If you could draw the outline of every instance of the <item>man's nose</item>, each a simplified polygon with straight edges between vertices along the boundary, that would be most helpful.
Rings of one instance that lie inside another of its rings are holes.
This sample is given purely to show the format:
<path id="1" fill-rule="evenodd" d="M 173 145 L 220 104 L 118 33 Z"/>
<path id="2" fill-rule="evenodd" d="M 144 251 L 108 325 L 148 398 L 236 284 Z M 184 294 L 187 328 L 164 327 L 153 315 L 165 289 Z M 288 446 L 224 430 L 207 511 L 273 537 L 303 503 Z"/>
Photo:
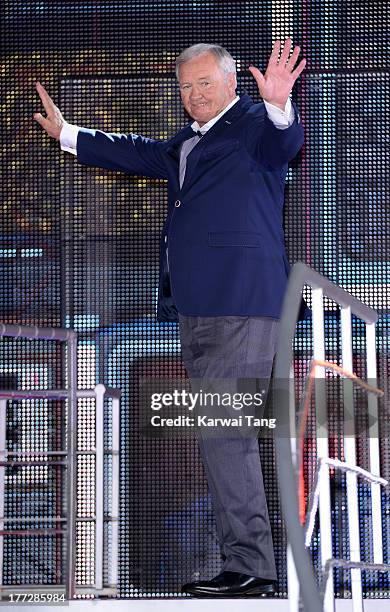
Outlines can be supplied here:
<path id="1" fill-rule="evenodd" d="M 202 94 L 201 90 L 199 86 L 194 86 L 191 88 L 190 99 L 191 100 L 196 101 L 202 98 Z"/>

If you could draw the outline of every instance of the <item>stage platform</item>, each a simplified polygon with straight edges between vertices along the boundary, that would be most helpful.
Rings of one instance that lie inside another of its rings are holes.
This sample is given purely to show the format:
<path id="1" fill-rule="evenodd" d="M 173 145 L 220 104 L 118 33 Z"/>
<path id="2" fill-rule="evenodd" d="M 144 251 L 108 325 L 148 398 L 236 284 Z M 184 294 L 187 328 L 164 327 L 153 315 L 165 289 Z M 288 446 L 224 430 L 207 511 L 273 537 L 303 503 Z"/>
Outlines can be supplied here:
<path id="1" fill-rule="evenodd" d="M 254 612 L 258 611 L 269 612 L 289 612 L 289 605 L 287 600 L 262 598 L 250 599 L 223 599 L 219 600 L 207 599 L 180 599 L 152 600 L 134 600 L 130 599 L 114 600 L 74 600 L 63 606 L 46 606 L 8 605 L 7 610 L 17 612 L 51 612 L 55 609 L 68 609 L 72 612 L 169 612 L 182 609 L 185 605 L 187 612 Z M 371 599 L 364 601 L 364 612 L 384 612 L 390 609 L 390 599 Z M 337 600 L 336 605 L 336 612 L 352 612 L 352 600 Z"/>

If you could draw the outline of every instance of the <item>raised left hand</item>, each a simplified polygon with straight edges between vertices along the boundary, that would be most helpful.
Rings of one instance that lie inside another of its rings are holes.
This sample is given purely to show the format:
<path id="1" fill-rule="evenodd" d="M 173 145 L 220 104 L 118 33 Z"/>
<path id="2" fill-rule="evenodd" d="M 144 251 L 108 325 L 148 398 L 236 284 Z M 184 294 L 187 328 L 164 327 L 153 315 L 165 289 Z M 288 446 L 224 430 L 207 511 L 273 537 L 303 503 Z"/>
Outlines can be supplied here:
<path id="1" fill-rule="evenodd" d="M 257 67 L 251 66 L 249 68 L 257 83 L 261 97 L 266 101 L 284 110 L 286 102 L 289 96 L 295 82 L 304 69 L 306 64 L 306 59 L 302 59 L 295 69 L 294 69 L 300 50 L 300 46 L 295 46 L 294 50 L 290 58 L 288 58 L 291 47 L 291 39 L 287 37 L 279 61 L 280 41 L 276 40 L 264 76 Z"/>

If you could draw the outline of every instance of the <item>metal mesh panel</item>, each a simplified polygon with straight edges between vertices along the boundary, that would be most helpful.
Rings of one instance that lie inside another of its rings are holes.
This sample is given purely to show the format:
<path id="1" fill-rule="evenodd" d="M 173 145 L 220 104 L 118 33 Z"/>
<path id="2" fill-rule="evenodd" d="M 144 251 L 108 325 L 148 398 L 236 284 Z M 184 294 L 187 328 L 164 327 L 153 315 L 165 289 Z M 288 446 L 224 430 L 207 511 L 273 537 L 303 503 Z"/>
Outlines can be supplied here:
<path id="1" fill-rule="evenodd" d="M 167 138 L 185 123 L 173 74 L 174 58 L 183 48 L 197 42 L 220 42 L 237 58 L 239 85 L 258 101 L 257 89 L 245 69 L 252 61 L 264 69 L 275 37 L 291 36 L 309 62 L 293 93 L 305 128 L 306 146 L 290 166 L 286 186 L 285 231 L 290 261 L 304 261 L 379 311 L 378 338 L 379 386 L 386 387 L 389 373 L 387 280 L 389 272 L 388 191 L 388 76 L 387 35 L 390 23 L 383 1 L 340 3 L 330 0 L 319 3 L 295 2 L 198 2 L 53 1 L 3 0 L 1 34 L 3 53 L 3 171 L 1 217 L 0 317 L 3 322 L 74 327 L 80 333 L 79 386 L 86 389 L 101 381 L 123 390 L 121 406 L 121 444 L 119 569 L 120 597 L 170 596 L 192 575 L 212 576 L 219 570 L 220 562 L 211 507 L 196 447 L 189 441 L 152 441 L 141 438 L 134 425 L 139 407 L 138 381 L 141 376 L 182 377 L 177 325 L 155 323 L 158 238 L 166 207 L 166 182 L 82 167 L 42 133 L 31 117 L 38 106 L 33 83 L 38 77 L 61 107 L 68 121 L 88 127 Z M 8 537 L 4 551 L 4 582 L 19 578 L 34 583 L 58 577 L 53 561 L 60 553 L 56 536 L 43 536 L 38 544 Z M 60 386 L 63 376 L 56 350 L 41 344 L 29 358 L 18 343 L 4 341 L 0 361 L 2 386 L 23 387 L 23 376 Z M 285 540 L 278 499 L 272 441 L 262 441 L 261 454 L 277 561 L 280 597 L 287 591 Z M 7 438 L 12 446 L 22 444 L 21 416 L 32 438 L 40 429 L 57 431 L 58 407 L 55 402 L 36 402 L 24 405 L 12 402 L 7 413 Z M 78 523 L 77 583 L 85 584 L 94 579 L 90 565 L 93 523 Z M 334 544 L 339 555 L 348 551 L 345 511 L 342 507 L 343 476 L 335 476 L 332 483 L 335 512 Z M 38 503 L 34 490 L 22 492 L 27 476 L 19 469 L 8 472 L 12 485 L 6 498 L 7 512 Z M 302 382 L 311 354 L 311 325 L 308 321 L 297 328 L 295 371 Z M 79 458 L 79 514 L 93 511 L 91 459 Z M 93 400 L 80 400 L 79 449 L 94 443 Z M 381 403 L 381 453 L 383 476 L 389 478 L 389 407 Z M 342 458 L 343 449 L 336 434 L 340 412 L 338 394 L 328 397 L 333 456 Z M 338 314 L 328 303 L 326 325 L 329 358 L 338 362 L 341 348 L 334 331 Z M 367 574 L 365 592 L 388 593 L 388 578 Z M 385 563 L 390 561 L 390 520 L 385 510 L 383 514 Z M 357 374 L 363 375 L 359 324 L 354 325 Z M 349 590 L 348 575 L 336 570 L 336 590 L 341 597 Z M 313 469 L 315 446 L 307 446 L 305 471 L 309 482 Z M 360 498 L 363 523 L 370 492 L 362 484 Z M 46 477 L 61 500 L 61 475 Z M 367 530 L 362 528 L 362 546 L 368 557 L 371 545 Z M 363 439 L 358 445 L 361 466 L 368 461 Z M 57 499 L 47 491 L 42 497 L 48 505 Z M 383 492 L 383 508 L 389 506 L 388 492 Z M 105 538 L 110 547 L 110 528 L 107 524 Z M 318 563 L 316 548 L 312 558 Z"/>

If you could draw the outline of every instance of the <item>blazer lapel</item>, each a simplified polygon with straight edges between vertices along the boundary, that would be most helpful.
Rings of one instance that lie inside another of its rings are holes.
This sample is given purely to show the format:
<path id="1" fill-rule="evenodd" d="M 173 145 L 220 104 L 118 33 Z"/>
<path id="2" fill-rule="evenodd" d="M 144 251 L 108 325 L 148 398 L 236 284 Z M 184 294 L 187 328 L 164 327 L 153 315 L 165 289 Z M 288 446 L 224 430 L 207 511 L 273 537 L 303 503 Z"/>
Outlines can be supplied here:
<path id="1" fill-rule="evenodd" d="M 182 143 L 189 138 L 193 137 L 194 133 L 191 127 L 191 124 L 189 124 L 178 132 L 178 133 L 165 143 L 165 147 L 166 152 L 172 160 L 173 164 L 173 175 L 175 190 L 180 191 L 179 176 L 180 152 Z"/>
<path id="2" fill-rule="evenodd" d="M 240 98 L 205 134 L 199 141 L 189 154 L 186 161 L 186 169 L 185 176 L 181 191 L 186 191 L 193 180 L 197 164 L 202 153 L 209 143 L 214 141 L 220 135 L 223 133 L 240 118 L 253 103 L 250 97 L 245 93 Z"/>
<path id="3" fill-rule="evenodd" d="M 189 124 L 182 129 L 166 143 L 166 152 L 172 157 L 179 162 L 180 156 L 180 152 L 181 144 L 186 140 L 194 136 L 196 134 L 191 127 L 191 124 Z"/>

